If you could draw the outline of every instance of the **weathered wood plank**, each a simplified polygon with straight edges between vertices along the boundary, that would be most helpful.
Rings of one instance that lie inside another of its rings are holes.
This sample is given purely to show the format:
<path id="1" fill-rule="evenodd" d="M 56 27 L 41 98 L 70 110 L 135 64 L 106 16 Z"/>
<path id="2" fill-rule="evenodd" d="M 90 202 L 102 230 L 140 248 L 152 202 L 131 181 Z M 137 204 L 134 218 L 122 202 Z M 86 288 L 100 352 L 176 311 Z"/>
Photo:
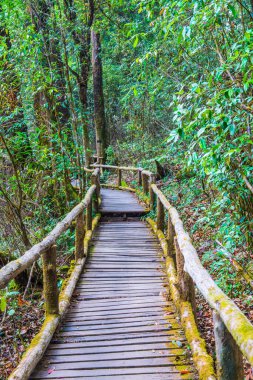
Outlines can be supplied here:
<path id="1" fill-rule="evenodd" d="M 94 369 L 95 368 L 85 369 L 73 369 L 55 369 L 50 375 L 50 379 L 61 379 L 74 378 L 78 377 L 83 379 L 89 377 L 96 379 L 100 376 L 109 375 L 118 376 L 118 379 L 122 379 L 122 375 L 133 375 L 135 376 L 139 374 L 144 375 L 142 379 L 146 379 L 146 374 L 166 374 L 167 379 L 176 379 L 175 375 L 178 375 L 177 379 L 192 379 L 193 375 L 190 370 L 187 377 L 180 372 L 184 371 L 186 367 L 185 365 L 181 366 L 172 366 L 168 367 L 167 365 L 161 366 L 150 365 L 147 367 L 130 367 L 130 366 L 122 368 L 109 368 L 105 362 L 104 368 Z M 49 378 L 47 370 L 41 370 L 34 374 L 30 379 L 40 379 Z M 170 377 L 167 376 L 170 374 Z"/>
<path id="2" fill-rule="evenodd" d="M 127 222 L 118 221 L 110 223 L 103 222 L 92 242 L 88 264 L 80 278 L 69 310 L 58 333 L 53 339 L 43 360 L 30 379 L 79 379 L 90 378 L 108 380 L 124 379 L 131 380 L 162 380 L 193 379 L 193 371 L 191 362 L 185 352 L 185 338 L 179 321 L 174 312 L 174 308 L 168 297 L 163 266 L 161 250 L 156 240 L 144 223 L 139 221 Z M 127 207 L 127 203 L 120 202 L 120 196 L 116 196 L 114 205 L 118 202 L 120 206 Z M 110 190 L 111 194 L 115 194 L 115 190 Z M 186 374 L 180 372 L 188 369 Z M 131 202 L 136 200 L 133 195 Z"/>
<path id="3" fill-rule="evenodd" d="M 188 379 L 192 380 L 192 373 L 187 374 L 182 377 L 182 375 L 176 374 L 174 373 L 170 375 L 171 374 L 162 374 L 164 373 L 155 374 L 151 373 L 147 374 L 143 374 L 134 374 L 120 375 L 120 380 L 169 380 Z M 86 374 L 84 379 L 108 380 L 116 380 L 114 375 L 99 376 L 95 375 L 95 377 L 91 374 L 90 376 Z M 83 379 L 83 376 L 76 373 L 71 374 L 71 371 L 64 371 L 64 379 L 72 380 L 79 379 Z M 49 377 L 45 375 L 47 377 L 38 377 L 41 379 L 48 379 Z"/>
<path id="4" fill-rule="evenodd" d="M 173 343 L 174 347 L 178 347 L 173 338 L 165 335 L 158 336 L 153 334 L 147 334 L 146 336 L 132 337 L 123 340 L 121 339 L 112 339 L 101 341 L 88 341 L 80 339 L 70 340 L 59 341 L 54 340 L 51 344 L 48 349 L 52 349 L 56 348 L 60 349 L 71 348 L 91 348 L 95 349 L 97 347 L 116 347 L 120 346 L 129 347 L 136 345 L 141 346 L 142 348 L 148 344 L 148 345 L 156 343 L 159 344 L 168 344 L 169 348 Z M 178 342 L 182 343 L 182 346 L 186 347 L 186 342 L 184 337 L 179 337 Z"/>
<path id="5" fill-rule="evenodd" d="M 139 344 L 132 344 L 130 345 L 104 346 L 100 347 L 70 347 L 66 346 L 60 347 L 56 346 L 55 348 L 49 348 L 46 354 L 47 357 L 56 356 L 56 355 L 63 356 L 69 355 L 71 356 L 76 354 L 81 355 L 94 355 L 114 353 L 125 353 L 129 352 L 132 353 L 137 352 L 141 349 Z M 154 350 L 158 350 L 167 355 L 174 355 L 181 354 L 185 352 L 185 348 L 180 348 L 174 343 L 155 342 L 145 343 L 145 351 L 143 349 L 142 352 L 148 352 Z"/>

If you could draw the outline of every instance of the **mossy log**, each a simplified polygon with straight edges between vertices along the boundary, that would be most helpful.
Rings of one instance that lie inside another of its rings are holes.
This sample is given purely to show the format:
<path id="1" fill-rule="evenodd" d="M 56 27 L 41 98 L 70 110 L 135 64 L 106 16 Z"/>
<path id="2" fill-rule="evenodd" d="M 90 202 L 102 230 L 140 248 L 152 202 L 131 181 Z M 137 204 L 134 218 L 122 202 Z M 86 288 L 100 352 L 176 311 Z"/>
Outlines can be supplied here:
<path id="1" fill-rule="evenodd" d="M 147 220 L 158 237 L 166 259 L 166 270 L 169 284 L 170 294 L 178 312 L 181 316 L 181 320 L 186 336 L 191 348 L 193 357 L 194 363 L 198 371 L 200 380 L 212 380 L 216 379 L 212 357 L 207 353 L 204 340 L 201 338 L 195 321 L 194 314 L 190 302 L 182 301 L 178 284 L 178 278 L 174 263 L 173 258 L 168 255 L 168 245 L 167 240 L 163 232 L 157 229 L 157 224 L 152 219 L 148 218 Z"/>
<path id="2" fill-rule="evenodd" d="M 65 231 L 68 229 L 71 224 L 76 218 L 87 206 L 91 202 L 92 196 L 96 190 L 96 186 L 92 185 L 88 190 L 83 201 L 73 208 L 71 212 L 60 222 L 56 226 L 41 242 L 35 245 L 30 249 L 25 252 L 21 257 L 9 263 L 0 270 L 0 288 L 4 288 L 8 283 L 12 279 L 29 267 L 39 258 L 42 253 L 55 243 L 56 239 Z"/>
<path id="3" fill-rule="evenodd" d="M 83 258 L 78 260 L 73 269 L 65 287 L 64 287 L 59 296 L 59 314 L 51 315 L 47 316 L 39 333 L 35 336 L 22 358 L 18 366 L 9 377 L 8 380 L 27 380 L 38 363 L 42 358 L 60 322 L 67 310 L 70 304 L 71 298 L 86 261 L 86 255 Z M 94 219 L 92 225 L 92 231 L 88 231 L 85 237 L 85 251 L 87 252 L 88 248 L 88 244 L 92 236 L 92 232 L 96 227 L 101 215 L 97 215 Z"/>

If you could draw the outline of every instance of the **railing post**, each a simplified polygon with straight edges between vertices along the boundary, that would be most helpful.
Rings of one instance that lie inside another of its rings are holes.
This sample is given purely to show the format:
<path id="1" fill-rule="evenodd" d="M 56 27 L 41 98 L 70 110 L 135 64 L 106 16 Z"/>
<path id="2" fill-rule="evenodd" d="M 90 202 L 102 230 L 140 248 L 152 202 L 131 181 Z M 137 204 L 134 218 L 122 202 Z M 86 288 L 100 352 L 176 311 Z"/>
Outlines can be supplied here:
<path id="1" fill-rule="evenodd" d="M 149 189 L 150 199 L 150 208 L 151 210 L 154 209 L 155 203 L 155 194 L 152 188 L 152 184 L 155 184 L 156 181 L 155 174 L 152 174 L 150 177 Z"/>
<path id="2" fill-rule="evenodd" d="M 86 230 L 88 231 L 92 229 L 92 199 L 91 199 L 87 206 L 86 213 Z"/>
<path id="3" fill-rule="evenodd" d="M 157 229 L 162 231 L 163 232 L 164 232 L 165 216 L 164 207 L 161 201 L 158 196 L 157 201 Z"/>
<path id="4" fill-rule="evenodd" d="M 171 219 L 169 211 L 168 212 L 168 216 L 167 229 L 167 233 L 168 251 L 170 256 L 174 256 L 175 249 L 174 248 L 174 241 L 175 233 L 173 225 Z"/>
<path id="5" fill-rule="evenodd" d="M 49 249 L 44 252 L 42 256 L 43 270 L 43 287 L 45 302 L 45 307 L 46 315 L 55 314 L 59 314 L 59 294 L 57 284 L 56 261 L 56 245 L 52 245 Z"/>
<path id="6" fill-rule="evenodd" d="M 98 174 L 96 180 L 97 181 L 96 184 L 97 188 L 96 190 L 97 194 L 97 198 L 100 199 L 101 186 L 100 185 L 100 170 L 102 169 L 99 169 Z"/>
<path id="7" fill-rule="evenodd" d="M 189 301 L 191 304 L 193 311 L 196 317 L 196 309 L 195 290 L 194 283 L 192 279 L 188 273 L 184 271 L 184 264 L 185 262 L 184 257 L 182 253 L 178 244 L 177 237 L 175 237 L 174 240 L 176 255 L 177 276 L 178 278 L 179 290 L 182 301 Z"/>
<path id="8" fill-rule="evenodd" d="M 93 199 L 94 205 L 94 209 L 96 213 L 98 212 L 99 208 L 99 201 L 100 193 L 99 182 L 98 175 L 94 173 L 92 173 L 91 177 L 91 181 L 92 185 L 95 185 L 96 187 L 96 194 L 94 200 Z"/>
<path id="9" fill-rule="evenodd" d="M 213 312 L 214 330 L 215 341 L 216 351 L 216 364 L 218 380 L 241 380 L 244 378 L 243 363 L 243 358 L 241 353 L 237 345 L 232 336 L 227 329 L 225 325 L 217 312 Z"/>
<path id="10" fill-rule="evenodd" d="M 85 230 L 84 215 L 82 211 L 77 217 L 76 220 L 75 239 L 75 259 L 76 261 L 84 256 L 84 242 Z"/>
<path id="11" fill-rule="evenodd" d="M 142 172 L 141 174 L 142 178 L 142 182 L 143 192 L 146 194 L 148 194 L 149 190 L 148 182 L 148 178 L 146 174 Z"/>
<path id="12" fill-rule="evenodd" d="M 142 169 L 139 169 L 138 172 L 138 185 L 141 186 L 142 184 Z"/>
<path id="13" fill-rule="evenodd" d="M 121 187 L 122 183 L 122 170 L 120 169 L 118 169 L 118 187 Z"/>

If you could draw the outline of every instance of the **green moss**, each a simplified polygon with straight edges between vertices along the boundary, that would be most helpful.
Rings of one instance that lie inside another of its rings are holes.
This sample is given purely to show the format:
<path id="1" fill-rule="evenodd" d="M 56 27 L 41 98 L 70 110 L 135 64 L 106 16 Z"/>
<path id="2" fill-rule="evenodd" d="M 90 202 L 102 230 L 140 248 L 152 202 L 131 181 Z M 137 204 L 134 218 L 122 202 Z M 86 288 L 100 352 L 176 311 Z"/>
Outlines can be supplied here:
<path id="1" fill-rule="evenodd" d="M 39 332 L 32 340 L 26 351 L 25 351 L 23 355 L 22 360 L 28 356 L 29 356 L 30 352 L 31 352 L 37 347 L 41 340 L 44 332 L 47 328 L 48 330 L 48 326 L 52 323 L 52 327 L 51 325 L 48 332 L 47 330 L 47 334 L 51 336 L 53 335 L 56 329 L 58 323 L 60 319 L 59 320 L 59 315 L 48 315 L 45 319 L 40 331 Z M 51 322 L 56 322 L 56 324 L 54 323 Z"/>
<path id="2" fill-rule="evenodd" d="M 186 337 L 191 347 L 193 356 L 194 363 L 198 370 L 199 374 L 199 380 L 205 380 L 214 379 L 216 378 L 214 369 L 214 365 L 212 357 L 207 353 L 206 348 L 205 341 L 201 338 L 196 324 L 194 315 L 191 306 L 189 302 L 181 302 L 181 306 L 180 310 L 181 320 L 185 331 Z"/>
<path id="3" fill-rule="evenodd" d="M 182 302 L 177 288 L 177 276 L 176 271 L 173 260 L 168 254 L 168 247 L 166 239 L 162 231 L 157 230 L 157 225 L 152 219 L 148 218 L 147 220 L 158 237 L 165 255 L 166 255 L 166 263 L 167 275 L 170 288 L 170 293 L 174 303 L 177 309 L 181 316 L 181 320 L 185 333 L 187 339 L 190 345 L 192 350 L 193 360 L 196 367 L 198 371 L 200 380 L 212 380 L 216 379 L 213 360 L 211 356 L 207 354 L 206 348 L 205 341 L 201 338 L 196 324 L 194 315 L 191 306 L 189 302 Z M 165 312 L 169 312 L 172 310 L 168 307 L 164 307 Z"/>

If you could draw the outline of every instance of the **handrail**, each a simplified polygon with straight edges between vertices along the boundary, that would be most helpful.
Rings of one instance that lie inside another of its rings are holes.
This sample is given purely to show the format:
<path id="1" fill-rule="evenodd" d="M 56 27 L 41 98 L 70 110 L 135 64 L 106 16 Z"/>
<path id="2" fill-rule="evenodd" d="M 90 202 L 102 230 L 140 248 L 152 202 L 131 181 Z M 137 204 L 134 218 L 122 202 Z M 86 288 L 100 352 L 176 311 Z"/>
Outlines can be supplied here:
<path id="1" fill-rule="evenodd" d="M 51 232 L 40 242 L 28 250 L 19 258 L 10 262 L 0 269 L 0 288 L 4 288 L 10 280 L 15 278 L 19 274 L 32 265 L 40 256 L 43 253 L 51 246 L 55 243 L 56 239 L 60 237 L 62 233 L 68 229 L 71 224 L 89 204 L 94 193 L 96 189 L 96 185 L 92 185 L 87 192 L 85 198 L 67 214 L 67 216 L 55 226 Z"/>
<path id="2" fill-rule="evenodd" d="M 253 326 L 243 313 L 227 295 L 218 287 L 200 261 L 196 250 L 193 245 L 189 236 L 184 229 L 183 223 L 177 211 L 169 202 L 163 193 L 155 184 L 155 176 L 152 172 L 139 168 L 135 168 L 139 173 L 139 185 L 142 186 L 143 192 L 149 198 L 149 204 L 151 209 L 155 209 L 155 198 L 157 205 L 157 222 L 149 221 L 159 238 L 166 257 L 167 269 L 171 276 L 175 273 L 175 281 L 173 284 L 173 278 L 169 278 L 170 286 L 172 293 L 177 294 L 176 299 L 180 298 L 179 307 L 181 315 L 183 319 L 182 306 L 190 301 L 194 313 L 195 298 L 193 282 L 214 311 L 214 330 L 215 334 L 218 378 L 221 378 L 221 373 L 225 371 L 230 373 L 227 378 L 235 379 L 243 377 L 243 369 L 241 353 L 245 356 L 248 361 L 253 365 Z M 121 170 L 128 170 L 127 167 L 100 165 L 95 165 L 107 169 L 118 169 L 119 177 L 118 186 L 121 182 Z M 165 237 L 165 212 L 168 212 L 167 232 Z M 227 355 L 231 355 L 233 364 L 227 362 Z M 191 343 L 191 349 L 196 351 L 196 347 Z M 212 375 L 208 377 L 203 374 L 204 378 L 213 378 Z"/>
<path id="3" fill-rule="evenodd" d="M 134 167 L 116 166 L 110 165 L 96 164 L 97 163 L 93 164 L 90 166 L 97 168 L 114 169 L 118 170 L 133 171 L 138 171 L 143 169 Z"/>
<path id="4" fill-rule="evenodd" d="M 12 261 L 0 269 L 0 289 L 5 287 L 9 282 L 12 279 L 29 267 L 40 257 L 42 257 L 43 276 L 43 287 L 45 311 L 46 318 L 39 333 L 34 338 L 16 369 L 9 377 L 9 380 L 24 380 L 28 379 L 31 373 L 43 355 L 54 333 L 69 305 L 70 300 L 85 263 L 88 251 L 88 247 L 93 231 L 99 220 L 100 216 L 98 212 L 100 197 L 100 170 L 98 168 L 92 171 L 91 178 L 91 185 L 82 201 L 69 212 L 64 219 L 57 224 L 53 229 L 40 243 L 36 244 L 19 258 Z M 57 287 L 56 252 L 56 241 L 69 227 L 76 220 L 75 229 L 75 264 L 71 269 L 70 277 L 64 282 L 60 294 Z M 93 206 L 96 213 L 96 217 L 92 219 L 92 212 Z M 83 210 L 86 210 L 86 215 L 84 219 Z"/>
<path id="5" fill-rule="evenodd" d="M 46 310 L 46 318 L 41 331 L 36 338 L 36 349 L 32 343 L 27 353 L 9 379 L 27 379 L 35 365 L 42 356 L 58 324 L 68 305 L 76 283 L 84 265 L 89 242 L 94 227 L 98 220 L 92 222 L 92 198 L 95 194 L 94 209 L 98 211 L 100 188 L 100 168 L 118 170 L 118 187 L 121 188 L 122 170 L 138 172 L 138 183 L 149 202 L 150 208 L 157 211 L 156 221 L 148 220 L 160 240 L 166 259 L 166 266 L 171 295 L 176 306 L 181 316 L 181 320 L 193 353 L 193 358 L 201 379 L 211 380 L 215 379 L 211 357 L 207 354 L 203 340 L 199 335 L 194 316 L 195 306 L 195 298 L 194 283 L 214 311 L 214 324 L 218 377 L 221 378 L 221 373 L 226 374 L 225 378 L 238 379 L 243 377 L 243 370 L 241 352 L 253 366 L 253 326 L 231 299 L 218 287 L 201 263 L 189 236 L 185 231 L 182 221 L 177 211 L 170 203 L 162 192 L 155 184 L 155 176 L 152 172 L 139 168 L 95 164 L 91 179 L 92 184 L 82 202 L 78 205 L 38 244 L 34 246 L 18 259 L 11 262 L 0 270 L 0 288 L 5 286 L 13 278 L 27 268 L 42 255 L 43 263 L 44 284 L 48 282 L 54 283 L 54 297 L 47 289 L 45 285 L 44 291 Z M 57 283 L 56 285 L 55 241 L 70 225 L 76 219 L 76 228 L 75 257 L 76 265 L 66 286 L 58 298 Z M 83 212 L 86 208 L 86 234 L 84 240 L 84 223 Z M 165 212 L 169 214 L 165 233 Z"/>
<path id="6" fill-rule="evenodd" d="M 218 312 L 227 328 L 233 336 L 236 342 L 247 359 L 253 364 L 253 327 L 249 320 L 246 317 L 228 296 L 218 287 L 200 261 L 196 250 L 192 244 L 190 237 L 185 231 L 182 222 L 176 209 L 171 205 L 162 192 L 158 189 L 156 185 L 152 184 L 151 187 L 154 192 L 163 204 L 164 208 L 168 211 L 177 239 L 178 244 L 185 261 L 184 265 L 184 269 L 191 277 L 201 293 L 208 302 L 212 308 Z"/>

